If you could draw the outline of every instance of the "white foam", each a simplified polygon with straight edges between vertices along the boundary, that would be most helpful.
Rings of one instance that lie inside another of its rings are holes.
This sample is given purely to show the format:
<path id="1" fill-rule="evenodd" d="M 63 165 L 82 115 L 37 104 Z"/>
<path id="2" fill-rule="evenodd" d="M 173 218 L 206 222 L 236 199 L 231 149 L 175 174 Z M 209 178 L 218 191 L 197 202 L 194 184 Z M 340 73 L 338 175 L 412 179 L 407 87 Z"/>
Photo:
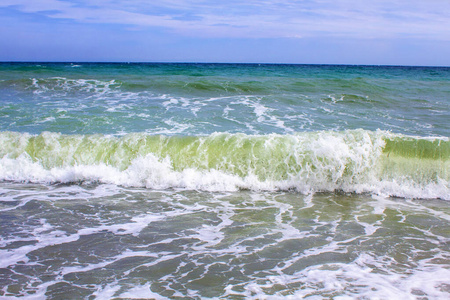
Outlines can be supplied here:
<path id="1" fill-rule="evenodd" d="M 70 92 L 74 89 L 85 92 L 94 92 L 97 96 L 112 92 L 114 87 L 120 85 L 114 80 L 107 81 L 103 81 L 92 79 L 70 79 L 62 77 L 50 77 L 52 78 L 40 79 L 33 78 L 31 85 L 34 88 L 33 93 L 38 94 L 43 94 L 51 91 L 53 97 L 56 95 L 65 95 Z"/>
<path id="2" fill-rule="evenodd" d="M 108 300 L 113 298 L 116 293 L 120 290 L 120 284 L 119 286 L 117 282 L 115 282 L 102 287 L 101 287 L 95 292 L 93 294 L 95 297 L 95 299 L 102 300 Z"/>
<path id="3" fill-rule="evenodd" d="M 58 230 L 49 231 L 53 227 L 46 223 L 45 220 L 41 220 L 42 226 L 43 227 L 35 229 L 35 234 L 32 239 L 35 243 L 10 250 L 0 250 L 0 268 L 5 268 L 12 265 L 16 264 L 21 261 L 25 263 L 29 261 L 27 254 L 35 250 L 46 247 L 52 245 L 58 244 L 69 243 L 78 240 L 79 236 L 78 234 L 67 235 L 63 232 Z M 48 233 L 43 233 L 48 231 Z"/>
<path id="4" fill-rule="evenodd" d="M 209 247 L 212 247 L 221 243 L 225 236 L 222 230 L 233 223 L 231 219 L 232 213 L 228 213 L 224 214 L 219 215 L 222 221 L 217 225 L 208 225 L 204 224 L 199 228 L 195 230 L 196 234 L 191 236 L 200 240 L 203 244 L 198 246 L 194 246 L 193 249 L 197 251 L 202 250 Z"/>
<path id="5" fill-rule="evenodd" d="M 266 106 L 261 103 L 261 99 L 253 97 L 248 96 L 244 96 L 240 101 L 234 102 L 231 104 L 238 104 L 247 106 L 252 108 L 254 113 L 256 117 L 256 122 L 270 125 L 283 130 L 283 132 L 293 132 L 294 130 L 285 126 L 285 121 L 282 120 L 273 113 L 277 110 Z M 227 113 L 228 116 L 229 109 Z M 251 127 L 248 128 L 252 129 Z"/>
<path id="6" fill-rule="evenodd" d="M 164 123 L 172 127 L 171 128 L 170 130 L 160 132 L 160 134 L 180 134 L 186 131 L 192 127 L 192 125 L 178 122 L 173 119 L 175 118 L 171 118 L 167 120 L 164 120 Z"/>
<path id="7" fill-rule="evenodd" d="M 134 287 L 127 291 L 127 292 L 122 293 L 117 297 L 119 298 L 134 299 L 156 299 L 154 300 L 170 299 L 153 292 L 151 289 L 151 285 L 152 284 L 148 283 L 143 285 Z"/>
<path id="8" fill-rule="evenodd" d="M 335 299 L 353 299 L 357 298 L 372 299 L 416 299 L 415 293 L 424 294 L 434 299 L 447 299 L 448 293 L 440 287 L 445 285 L 450 277 L 450 270 L 431 266 L 423 266 L 409 274 L 399 274 L 392 272 L 375 272 L 371 265 L 383 269 L 380 259 L 376 259 L 368 254 L 361 254 L 355 261 L 346 264 L 338 263 L 312 266 L 291 275 L 283 274 L 268 276 L 265 283 L 254 281 L 246 283 L 244 292 L 238 292 L 231 286 L 227 287 L 225 296 L 231 295 L 235 296 L 240 295 L 249 299 L 321 299 L 331 297 Z M 290 289 L 288 296 L 277 293 L 270 295 L 265 291 L 281 286 L 293 286 L 298 285 L 302 287 L 294 290 Z"/>
<path id="9" fill-rule="evenodd" d="M 86 272 L 105 267 L 112 264 L 125 258 L 136 257 L 150 257 L 157 258 L 159 255 L 145 251 L 132 251 L 128 250 L 110 259 L 109 259 L 96 264 L 92 264 L 82 265 L 77 266 L 63 267 L 60 271 L 60 275 L 66 275 L 72 273 Z"/>
<path id="10" fill-rule="evenodd" d="M 118 235 L 123 235 L 130 234 L 136 236 L 146 227 L 152 222 L 163 220 L 165 217 L 164 215 L 150 214 L 145 214 L 147 215 L 136 216 L 131 219 L 131 222 L 119 224 L 102 225 L 95 227 L 81 229 L 76 233 L 68 235 L 66 233 L 59 230 L 51 230 L 53 227 L 44 220 L 41 220 L 42 226 L 39 228 L 34 229 L 34 233 L 31 234 L 32 238 L 24 239 L 27 240 L 37 241 L 35 243 L 10 250 L 0 250 L 0 268 L 4 268 L 16 264 L 21 261 L 28 262 L 27 254 L 38 249 L 47 247 L 48 246 L 70 243 L 78 240 L 81 236 L 95 234 L 101 232 L 108 231 Z"/>

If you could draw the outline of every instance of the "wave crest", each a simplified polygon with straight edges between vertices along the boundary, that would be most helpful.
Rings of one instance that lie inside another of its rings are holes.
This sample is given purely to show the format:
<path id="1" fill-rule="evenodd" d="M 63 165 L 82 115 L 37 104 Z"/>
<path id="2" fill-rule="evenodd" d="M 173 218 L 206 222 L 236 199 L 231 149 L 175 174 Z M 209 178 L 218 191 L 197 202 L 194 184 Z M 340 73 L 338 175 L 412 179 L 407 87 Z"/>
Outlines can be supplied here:
<path id="1" fill-rule="evenodd" d="M 176 188 L 197 189 L 215 191 L 231 191 L 240 189 L 261 190 L 296 190 L 304 193 L 339 190 L 344 192 L 371 193 L 389 196 L 420 198 L 440 198 L 450 200 L 449 176 L 450 162 L 450 144 L 447 138 L 422 138 L 398 135 L 383 131 L 350 130 L 341 132 L 314 132 L 285 135 L 253 135 L 217 133 L 206 136 L 165 136 L 136 133 L 120 137 L 104 135 L 68 135 L 46 132 L 38 135 L 10 132 L 0 132 L 0 140 L 3 146 L 0 150 L 0 180 L 55 183 L 64 182 L 94 181 L 119 185 L 159 189 Z"/>

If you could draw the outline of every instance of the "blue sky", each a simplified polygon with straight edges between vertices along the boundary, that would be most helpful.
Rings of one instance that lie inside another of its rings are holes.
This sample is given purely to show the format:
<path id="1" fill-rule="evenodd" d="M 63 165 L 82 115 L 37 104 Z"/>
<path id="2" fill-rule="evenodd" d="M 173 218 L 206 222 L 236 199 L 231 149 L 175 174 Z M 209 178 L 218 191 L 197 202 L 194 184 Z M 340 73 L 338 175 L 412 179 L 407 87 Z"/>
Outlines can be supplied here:
<path id="1" fill-rule="evenodd" d="M 278 0 L 227 0 L 161 0 L 155 1 L 127 0 L 0 0 L 0 61 L 136 61 L 159 62 L 225 62 L 280 63 L 347 64 L 432 65 L 450 66 L 450 0 Z"/>

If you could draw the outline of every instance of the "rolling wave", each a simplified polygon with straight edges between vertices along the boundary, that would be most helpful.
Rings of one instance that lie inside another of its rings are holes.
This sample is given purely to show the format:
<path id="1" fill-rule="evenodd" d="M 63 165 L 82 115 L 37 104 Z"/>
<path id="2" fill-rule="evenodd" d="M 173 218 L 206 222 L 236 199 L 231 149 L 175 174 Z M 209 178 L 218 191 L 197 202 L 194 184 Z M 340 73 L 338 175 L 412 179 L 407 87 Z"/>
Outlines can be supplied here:
<path id="1" fill-rule="evenodd" d="M 69 135 L 47 132 L 36 135 L 26 133 L 0 132 L 0 180 L 48 183 L 65 183 L 96 182 L 155 189 L 180 188 L 213 191 L 232 191 L 241 189 L 260 190 L 295 190 L 303 193 L 340 191 L 354 193 L 370 193 L 387 196 L 415 198 L 438 198 L 450 200 L 450 143 L 448 138 L 423 138 L 390 133 L 386 131 L 348 130 L 340 132 L 320 131 L 281 135 L 277 134 L 255 135 L 216 133 L 205 136 L 169 136 L 134 133 L 119 137 L 107 135 Z"/>

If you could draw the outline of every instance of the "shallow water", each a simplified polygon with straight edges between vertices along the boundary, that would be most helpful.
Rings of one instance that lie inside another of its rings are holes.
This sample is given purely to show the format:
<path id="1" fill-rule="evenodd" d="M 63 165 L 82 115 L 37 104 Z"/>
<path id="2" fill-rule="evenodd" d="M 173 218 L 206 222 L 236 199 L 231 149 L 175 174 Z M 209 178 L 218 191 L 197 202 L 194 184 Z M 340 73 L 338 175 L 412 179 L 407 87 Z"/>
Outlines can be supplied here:
<path id="1" fill-rule="evenodd" d="M 128 189 L 112 185 L 60 185 L 52 186 L 2 183 L 1 191 L 2 240 L 1 244 L 2 296 L 26 295 L 56 299 L 65 297 L 107 299 L 114 297 L 174 298 L 178 296 L 192 298 L 268 298 L 321 296 L 325 298 L 343 296 L 364 298 L 417 297 L 445 298 L 450 291 L 448 261 L 450 255 L 449 206 L 447 201 L 390 199 L 362 195 L 322 193 L 307 195 L 290 192 L 208 192 L 177 190 Z"/>
<path id="2" fill-rule="evenodd" d="M 94 297 L 98 299 L 144 295 L 149 298 L 178 297 L 207 298 L 228 297 L 232 298 L 291 297 L 295 298 L 317 295 L 323 297 L 347 296 L 365 298 L 380 298 L 422 296 L 445 298 L 450 291 L 448 263 L 450 234 L 448 225 L 450 208 L 447 201 L 433 200 L 412 200 L 379 198 L 368 195 L 328 194 L 301 195 L 293 192 L 234 192 L 230 193 L 175 190 L 126 189 L 111 185 L 74 186 L 70 185 L 45 186 L 3 183 L 1 189 L 1 210 L 2 228 L 1 257 L 3 296 L 35 295 L 36 297 L 63 298 L 69 293 L 74 298 Z"/>

